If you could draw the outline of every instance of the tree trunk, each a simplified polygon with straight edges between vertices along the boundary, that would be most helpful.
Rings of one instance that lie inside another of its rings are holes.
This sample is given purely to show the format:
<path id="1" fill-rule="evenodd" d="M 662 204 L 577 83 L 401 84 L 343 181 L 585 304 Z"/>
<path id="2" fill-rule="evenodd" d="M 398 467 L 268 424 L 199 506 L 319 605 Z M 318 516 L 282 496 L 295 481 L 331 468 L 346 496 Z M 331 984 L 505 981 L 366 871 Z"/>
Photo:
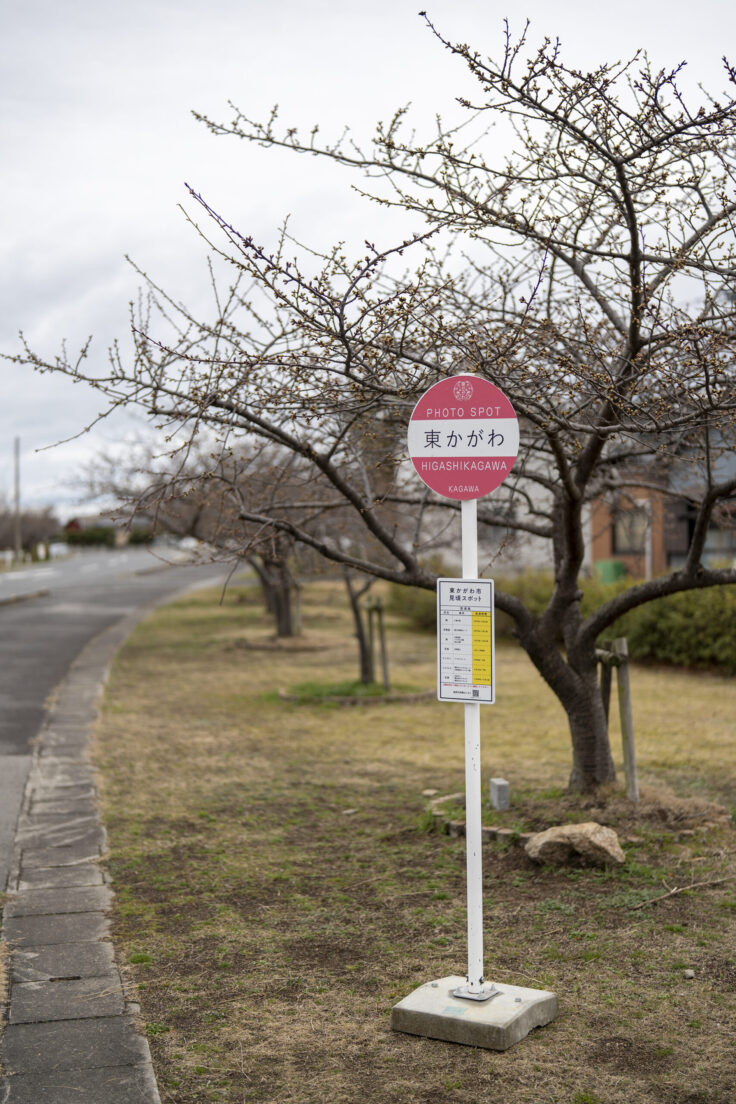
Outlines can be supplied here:
<path id="1" fill-rule="evenodd" d="M 560 701 L 567 715 L 572 742 L 573 762 L 568 787 L 572 792 L 591 792 L 601 786 L 615 783 L 616 775 L 610 748 L 607 719 L 601 688 L 598 682 L 595 647 L 582 649 L 571 640 L 571 653 L 567 657 L 561 652 L 558 638 L 552 628 L 540 632 L 538 626 L 520 640 L 540 673 Z"/>
<path id="2" fill-rule="evenodd" d="M 567 711 L 573 750 L 573 762 L 568 788 L 575 792 L 590 792 L 601 786 L 615 782 L 616 775 L 609 744 L 608 727 L 603 699 L 594 668 L 593 675 L 580 679 L 578 692 L 563 703 Z"/>
<path id="3" fill-rule="evenodd" d="M 357 589 L 354 585 L 350 573 L 346 568 L 345 577 L 347 590 L 355 627 L 355 635 L 358 643 L 360 682 L 365 685 L 369 685 L 375 681 L 374 659 L 373 652 L 365 624 L 363 613 L 360 604 L 360 599 L 373 583 L 372 578 Z"/>
<path id="4" fill-rule="evenodd" d="M 273 588 L 267 570 L 258 557 L 254 556 L 250 556 L 245 558 L 255 572 L 260 586 L 265 608 L 267 613 L 271 614 L 275 614 L 275 602 L 273 592 Z"/>
<path id="5" fill-rule="evenodd" d="M 295 632 L 293 615 L 292 588 L 293 582 L 290 572 L 286 564 L 283 560 L 276 565 L 273 574 L 275 578 L 274 595 L 275 606 L 274 613 L 276 625 L 277 636 L 281 638 L 295 636 Z"/>
<path id="6" fill-rule="evenodd" d="M 248 557 L 248 562 L 253 568 L 258 578 L 267 612 L 273 617 L 277 636 L 283 638 L 297 635 L 294 620 L 294 613 L 292 599 L 292 588 L 294 584 L 288 566 L 284 560 L 266 560 L 263 556 L 257 557 Z"/>

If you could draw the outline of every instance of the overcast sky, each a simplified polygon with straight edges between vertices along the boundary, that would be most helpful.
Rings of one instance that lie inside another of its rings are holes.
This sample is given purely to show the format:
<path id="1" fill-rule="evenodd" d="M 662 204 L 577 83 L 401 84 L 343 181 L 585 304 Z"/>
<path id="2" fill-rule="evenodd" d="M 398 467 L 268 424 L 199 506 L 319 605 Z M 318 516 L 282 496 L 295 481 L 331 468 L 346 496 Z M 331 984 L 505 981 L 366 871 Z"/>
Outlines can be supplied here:
<path id="1" fill-rule="evenodd" d="M 93 333 L 93 357 L 102 359 L 115 336 L 128 343 L 127 305 L 140 281 L 123 257 L 128 254 L 178 298 L 198 303 L 206 294 L 203 248 L 184 220 L 185 180 L 242 231 L 267 244 L 286 214 L 295 237 L 322 248 L 334 240 L 394 242 L 397 224 L 350 192 L 351 174 L 315 159 L 299 159 L 226 138 L 213 138 L 190 114 L 192 108 L 224 122 L 230 99 L 252 117 L 263 118 L 277 101 L 283 120 L 337 134 L 347 122 L 358 135 L 369 135 L 376 120 L 411 100 L 420 123 L 438 111 L 450 116 L 465 82 L 462 68 L 435 41 L 417 14 L 422 5 L 408 0 L 280 0 L 195 0 L 4 0 L 0 48 L 1 249 L 0 352 L 17 352 L 19 329 L 39 352 L 52 357 L 65 338 L 71 350 Z M 497 57 L 502 47 L 504 15 L 520 30 L 527 15 L 532 20 L 531 46 L 546 35 L 561 37 L 566 61 L 582 68 L 623 57 L 644 46 L 659 66 L 688 60 L 688 81 L 720 92 L 724 86 L 720 58 L 725 51 L 736 58 L 736 6 L 726 0 L 623 0 L 603 5 L 584 0 L 518 0 L 515 6 L 478 0 L 427 0 L 428 13 L 446 36 Z M 100 400 L 61 377 L 44 376 L 0 362 L 0 496 L 12 494 L 12 444 L 16 434 L 22 439 L 23 497 L 28 504 L 54 504 L 65 518 L 78 509 L 80 468 L 105 446 L 143 429 L 133 418 L 120 418 L 73 442 L 37 452 L 79 431 L 95 417 Z"/>

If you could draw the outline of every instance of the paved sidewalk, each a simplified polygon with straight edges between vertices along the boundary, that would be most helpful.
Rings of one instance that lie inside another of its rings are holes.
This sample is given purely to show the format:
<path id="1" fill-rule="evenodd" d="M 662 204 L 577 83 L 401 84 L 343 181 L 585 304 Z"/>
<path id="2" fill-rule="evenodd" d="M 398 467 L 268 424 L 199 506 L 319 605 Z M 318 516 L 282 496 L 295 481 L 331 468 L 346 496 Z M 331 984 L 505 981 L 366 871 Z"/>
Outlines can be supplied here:
<path id="1" fill-rule="evenodd" d="M 113 894 L 98 860 L 105 853 L 105 833 L 98 816 L 95 795 L 95 773 L 88 759 L 87 738 L 97 714 L 97 703 L 113 654 L 148 609 L 128 616 L 92 640 L 78 656 L 52 702 L 37 740 L 18 826 L 4 914 L 3 937 L 11 947 L 8 1019 L 0 1044 L 0 1104 L 160 1104 L 146 1039 L 136 1029 L 137 1006 L 126 999 L 109 936 L 108 912 Z"/>

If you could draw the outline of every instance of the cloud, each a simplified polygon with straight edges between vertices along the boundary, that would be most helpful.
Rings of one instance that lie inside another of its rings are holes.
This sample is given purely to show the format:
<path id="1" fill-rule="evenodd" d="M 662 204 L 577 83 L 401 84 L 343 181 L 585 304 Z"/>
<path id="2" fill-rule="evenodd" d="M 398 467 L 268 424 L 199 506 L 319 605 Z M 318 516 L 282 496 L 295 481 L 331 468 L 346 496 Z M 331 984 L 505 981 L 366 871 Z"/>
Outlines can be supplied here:
<path id="1" fill-rule="evenodd" d="M 126 252 L 178 297 L 202 303 L 207 293 L 203 245 L 186 225 L 177 204 L 189 203 L 183 181 L 188 180 L 227 218 L 265 244 L 275 239 L 276 227 L 290 211 L 294 236 L 323 249 L 335 240 L 392 242 L 399 225 L 349 190 L 357 180 L 334 166 L 209 135 L 189 114 L 192 108 L 226 120 L 228 98 L 260 119 L 279 101 L 284 119 L 307 128 L 319 119 L 324 134 L 337 136 L 346 120 L 362 138 L 396 107 L 413 99 L 419 127 L 431 126 L 435 109 L 451 114 L 465 79 L 462 66 L 434 41 L 410 0 L 376 0 L 370 5 L 330 0 L 282 0 L 278 5 L 230 0 L 132 0 L 116 5 L 84 0 L 8 0 L 4 7 L 0 98 L 0 139 L 4 162 L 0 191 L 0 240 L 2 244 L 0 350 L 14 352 L 20 327 L 49 356 L 66 336 L 70 349 L 95 333 L 94 356 L 102 358 L 114 337 L 127 341 L 127 306 L 140 281 L 123 259 Z M 699 5 L 673 0 L 663 20 L 661 3 L 650 0 L 593 6 L 586 0 L 528 0 L 525 9 L 533 19 L 531 45 L 546 33 L 563 37 L 566 56 L 584 66 L 648 46 L 662 64 L 692 58 L 692 77 L 717 90 L 723 82 L 713 74 L 725 42 L 734 41 L 736 10 L 717 0 L 704 0 Z M 88 389 L 0 364 L 0 490 L 16 433 L 23 438 L 28 493 L 54 501 L 69 500 L 75 470 L 110 434 L 125 433 L 129 420 L 123 418 L 74 444 L 39 454 L 31 450 L 77 431 L 97 415 L 101 400 Z M 441 30 L 493 54 L 502 47 L 502 11 L 483 0 L 438 0 L 429 11 Z"/>

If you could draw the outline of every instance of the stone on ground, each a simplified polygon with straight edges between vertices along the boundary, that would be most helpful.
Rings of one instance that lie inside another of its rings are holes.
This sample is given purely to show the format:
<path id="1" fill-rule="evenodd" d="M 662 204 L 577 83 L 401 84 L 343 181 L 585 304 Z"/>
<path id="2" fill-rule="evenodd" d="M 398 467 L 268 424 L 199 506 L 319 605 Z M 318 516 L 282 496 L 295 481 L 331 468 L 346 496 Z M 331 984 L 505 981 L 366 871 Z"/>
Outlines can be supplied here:
<path id="1" fill-rule="evenodd" d="M 534 862 L 552 864 L 563 864 L 581 861 L 595 865 L 624 864 L 625 856 L 614 830 L 594 822 L 585 823 L 556 826 L 534 835 L 525 845 L 526 852 Z"/>

